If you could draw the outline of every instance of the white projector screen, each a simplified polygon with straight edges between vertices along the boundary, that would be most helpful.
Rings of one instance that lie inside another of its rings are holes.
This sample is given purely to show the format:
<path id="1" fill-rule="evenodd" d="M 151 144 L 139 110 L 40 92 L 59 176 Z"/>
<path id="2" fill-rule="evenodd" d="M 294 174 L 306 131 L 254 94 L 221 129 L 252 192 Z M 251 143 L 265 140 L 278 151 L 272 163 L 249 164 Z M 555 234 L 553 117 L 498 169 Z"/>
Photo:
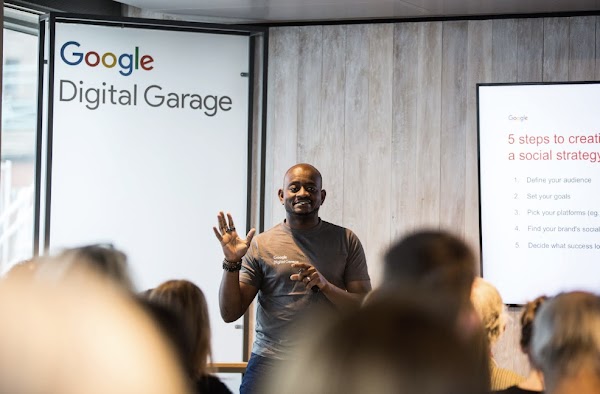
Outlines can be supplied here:
<path id="1" fill-rule="evenodd" d="M 478 85 L 480 204 L 482 267 L 483 277 L 497 286 L 506 304 L 522 304 L 540 295 L 554 295 L 561 291 L 582 290 L 600 292 L 600 112 L 600 83 L 558 83 L 556 84 Z"/>
<path id="2" fill-rule="evenodd" d="M 170 279 L 188 279 L 198 284 L 207 297 L 213 331 L 213 362 L 240 362 L 243 354 L 243 328 L 241 324 L 224 324 L 218 309 L 218 288 L 222 273 L 222 250 L 212 231 L 219 210 L 232 212 L 241 233 L 246 227 L 249 192 L 249 141 L 250 38 L 248 34 L 223 34 L 195 30 L 190 27 L 176 28 L 143 27 L 143 21 L 128 25 L 126 20 L 98 24 L 57 19 L 49 28 L 54 35 L 46 55 L 50 70 L 47 158 L 46 200 L 41 202 L 45 219 L 41 228 L 50 254 L 63 248 L 95 243 L 110 243 L 127 254 L 137 290 L 143 291 Z"/>

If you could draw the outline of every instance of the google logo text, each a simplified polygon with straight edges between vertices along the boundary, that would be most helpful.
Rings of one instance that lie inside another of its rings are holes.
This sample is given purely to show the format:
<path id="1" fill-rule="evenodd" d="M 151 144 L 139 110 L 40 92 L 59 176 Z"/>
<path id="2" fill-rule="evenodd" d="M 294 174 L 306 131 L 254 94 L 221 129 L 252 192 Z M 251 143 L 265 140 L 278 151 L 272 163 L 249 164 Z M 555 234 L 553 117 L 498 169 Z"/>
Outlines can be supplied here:
<path id="1" fill-rule="evenodd" d="M 89 51 L 85 52 L 77 50 L 82 46 L 78 41 L 68 41 L 60 48 L 60 56 L 63 62 L 71 66 L 77 66 L 83 62 L 90 67 L 96 67 L 101 65 L 106 68 L 110 69 L 118 66 L 119 73 L 124 76 L 128 76 L 132 74 L 134 70 L 142 70 L 149 71 L 154 68 L 153 64 L 154 60 L 152 56 L 145 54 L 140 57 L 140 51 L 137 45 L 132 53 L 124 53 L 117 55 L 111 52 L 106 52 L 102 54 L 95 51 Z"/>

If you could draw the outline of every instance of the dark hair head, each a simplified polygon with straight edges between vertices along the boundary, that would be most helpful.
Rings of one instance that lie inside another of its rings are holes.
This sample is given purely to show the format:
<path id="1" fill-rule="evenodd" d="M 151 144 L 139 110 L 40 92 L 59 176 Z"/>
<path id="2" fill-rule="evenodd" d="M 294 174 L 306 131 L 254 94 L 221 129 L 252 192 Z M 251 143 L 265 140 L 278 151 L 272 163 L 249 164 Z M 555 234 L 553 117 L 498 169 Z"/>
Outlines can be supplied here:
<path id="1" fill-rule="evenodd" d="M 521 328 L 521 332 L 520 345 L 522 349 L 525 353 L 529 354 L 529 348 L 533 331 L 533 323 L 537 312 L 541 306 L 549 297 L 543 295 L 531 301 L 526 304 L 520 318 Z"/>
<path id="2" fill-rule="evenodd" d="M 184 280 L 170 280 L 163 283 L 151 291 L 149 297 L 151 301 L 157 302 L 179 311 L 183 319 L 183 323 L 190 336 L 189 358 L 192 360 L 196 377 L 200 377 L 206 374 L 207 370 L 207 362 L 211 355 L 211 334 L 208 307 L 205 297 L 200 288 L 190 281 Z"/>
<path id="3" fill-rule="evenodd" d="M 441 231 L 421 231 L 407 236 L 396 243 L 388 250 L 384 258 L 384 286 L 388 287 L 407 288 L 413 291 L 415 290 L 434 291 L 444 297 L 450 297 L 464 303 L 468 303 L 472 284 L 475 276 L 475 258 L 470 248 L 460 239 L 449 233 Z"/>
<path id="4" fill-rule="evenodd" d="M 298 349 L 299 359 L 288 366 L 287 370 L 275 375 L 271 392 L 281 394 L 295 393 L 299 390 L 316 394 L 335 393 L 414 393 L 447 394 L 451 393 L 480 394 L 487 391 L 489 384 L 489 371 L 487 363 L 480 357 L 481 352 L 473 338 L 462 338 L 452 325 L 436 314 L 436 310 L 422 300 L 387 297 L 373 300 L 358 311 L 335 320 L 315 337 L 313 341 Z"/>
<path id="5" fill-rule="evenodd" d="M 182 367 L 186 371 L 189 377 L 194 375 L 193 364 L 192 364 L 188 354 L 191 346 L 190 337 L 185 326 L 180 312 L 174 309 L 160 303 L 138 295 L 137 300 L 145 311 L 146 311 L 172 346 L 178 357 Z"/>
<path id="6" fill-rule="evenodd" d="M 85 264 L 90 268 L 120 285 L 129 291 L 133 291 L 134 287 L 129 275 L 128 269 L 127 256 L 121 251 L 108 244 L 97 244 L 67 249 L 58 256 L 59 260 L 63 260 L 69 262 L 79 264 Z"/>

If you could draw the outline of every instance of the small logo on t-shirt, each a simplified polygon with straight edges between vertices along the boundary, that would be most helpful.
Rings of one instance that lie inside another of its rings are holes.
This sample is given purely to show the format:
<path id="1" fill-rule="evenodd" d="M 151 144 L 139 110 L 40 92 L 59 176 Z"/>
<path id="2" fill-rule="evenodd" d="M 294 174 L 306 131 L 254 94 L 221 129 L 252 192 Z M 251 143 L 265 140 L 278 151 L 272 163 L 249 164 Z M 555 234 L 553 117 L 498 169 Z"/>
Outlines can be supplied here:
<path id="1" fill-rule="evenodd" d="M 285 255 L 275 255 L 274 257 L 273 255 L 273 260 L 274 264 L 289 264 L 298 263 L 298 261 L 296 260 L 288 260 L 288 257 Z"/>

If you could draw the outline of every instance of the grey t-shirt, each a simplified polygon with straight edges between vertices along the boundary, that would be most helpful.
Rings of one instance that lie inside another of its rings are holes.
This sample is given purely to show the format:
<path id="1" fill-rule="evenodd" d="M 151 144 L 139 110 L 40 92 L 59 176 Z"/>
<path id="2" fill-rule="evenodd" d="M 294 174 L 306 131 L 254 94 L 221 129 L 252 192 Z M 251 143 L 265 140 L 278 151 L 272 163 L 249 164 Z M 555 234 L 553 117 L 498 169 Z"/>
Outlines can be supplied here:
<path id="1" fill-rule="evenodd" d="M 307 263 L 313 265 L 330 283 L 344 290 L 348 282 L 369 280 L 365 255 L 358 237 L 350 230 L 321 220 L 317 227 L 307 230 L 293 230 L 283 223 L 255 237 L 244 259 L 239 281 L 259 288 L 255 340 L 252 352 L 265 357 L 280 359 L 290 359 L 290 351 L 297 342 L 293 335 L 287 335 L 289 330 L 301 321 L 303 315 L 316 307 L 326 305 L 333 306 L 323 294 L 306 288 L 305 284 L 289 279 L 292 274 L 297 273 L 297 269 L 292 269 L 291 263 Z"/>

